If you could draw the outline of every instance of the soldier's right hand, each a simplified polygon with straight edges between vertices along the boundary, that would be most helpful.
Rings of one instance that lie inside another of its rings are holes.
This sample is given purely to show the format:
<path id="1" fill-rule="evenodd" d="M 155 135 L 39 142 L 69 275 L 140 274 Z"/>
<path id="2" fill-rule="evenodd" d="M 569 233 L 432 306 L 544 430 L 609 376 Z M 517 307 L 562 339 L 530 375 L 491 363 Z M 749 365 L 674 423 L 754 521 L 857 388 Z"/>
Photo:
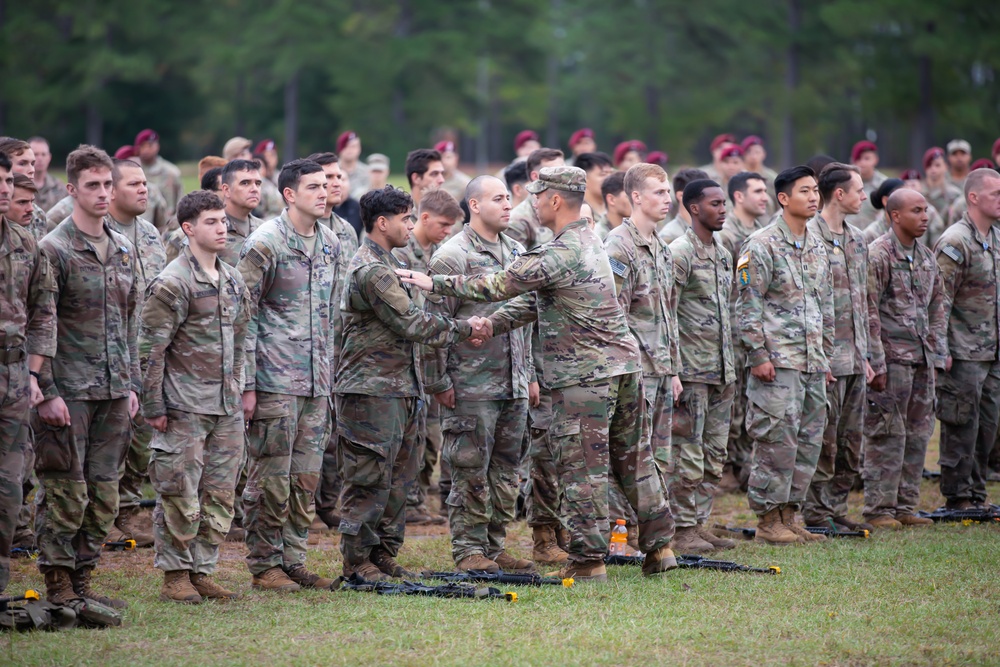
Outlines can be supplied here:
<path id="1" fill-rule="evenodd" d="M 876 374 L 872 380 L 870 386 L 873 391 L 880 392 L 884 391 L 887 383 L 887 373 L 883 373 L 881 374 Z"/>
<path id="2" fill-rule="evenodd" d="M 776 376 L 775 370 L 772 362 L 767 361 L 759 365 L 751 368 L 752 375 L 761 381 L 768 383 L 773 382 Z"/>
<path id="3" fill-rule="evenodd" d="M 244 421 L 248 422 L 252 420 L 256 405 L 256 392 L 252 390 L 246 391 L 242 394 L 242 404 L 244 417 Z"/>
<path id="4" fill-rule="evenodd" d="M 71 421 L 69 410 L 61 396 L 48 400 L 38 405 L 38 413 L 39 417 L 43 422 L 52 426 L 61 427 L 70 425 Z"/>
<path id="5" fill-rule="evenodd" d="M 159 417 L 153 418 L 145 418 L 146 423 L 150 425 L 154 429 L 160 432 L 165 433 L 167 430 L 167 417 L 168 416 L 164 415 Z"/>
<path id="6" fill-rule="evenodd" d="M 455 392 L 453 387 L 443 392 L 434 395 L 435 400 L 444 407 L 451 409 L 455 409 Z"/>

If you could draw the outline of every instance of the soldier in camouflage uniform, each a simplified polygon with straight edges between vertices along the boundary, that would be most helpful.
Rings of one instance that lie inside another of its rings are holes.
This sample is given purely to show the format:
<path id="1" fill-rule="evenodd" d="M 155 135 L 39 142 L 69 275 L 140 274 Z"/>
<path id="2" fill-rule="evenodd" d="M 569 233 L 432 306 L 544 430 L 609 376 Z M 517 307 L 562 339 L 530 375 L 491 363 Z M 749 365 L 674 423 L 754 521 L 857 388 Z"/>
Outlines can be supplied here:
<path id="1" fill-rule="evenodd" d="M 36 203 L 43 212 L 47 212 L 50 208 L 67 195 L 66 186 L 49 172 L 52 156 L 47 140 L 39 136 L 33 136 L 28 141 L 36 160 L 35 167 L 34 181 L 37 188 L 37 196 Z"/>
<path id="2" fill-rule="evenodd" d="M 394 560 L 404 540 L 405 502 L 418 470 L 420 401 L 424 394 L 419 343 L 442 347 L 463 341 L 474 332 L 470 321 L 456 321 L 421 310 L 392 271 L 401 266 L 390 250 L 405 246 L 412 230 L 412 198 L 391 186 L 366 193 L 360 203 L 367 237 L 349 265 L 341 303 L 342 322 L 335 387 L 340 470 L 343 484 L 340 530 L 345 577 L 355 574 L 369 580 L 412 575 Z M 486 336 L 484 322 L 473 318 Z"/>
<path id="3" fill-rule="evenodd" d="M 672 439 L 672 467 L 669 490 L 672 511 L 677 527 L 672 547 L 685 553 L 700 553 L 736 547 L 734 541 L 716 536 L 706 527 L 726 459 L 726 449 L 736 381 L 729 303 L 733 281 L 733 260 L 728 251 L 713 235 L 724 226 L 726 218 L 725 193 L 715 181 L 699 180 L 686 185 L 682 199 L 692 219 L 692 228 L 670 245 L 674 273 L 673 303 L 679 335 L 679 376 L 684 388 L 674 408 Z"/>
<path id="4" fill-rule="evenodd" d="M 658 233 L 661 240 L 669 246 L 671 242 L 680 237 L 690 228 L 691 223 L 689 214 L 683 206 L 681 199 L 683 191 L 686 185 L 696 180 L 708 179 L 709 175 L 705 171 L 698 169 L 683 169 L 675 175 L 672 182 L 675 196 L 677 200 L 678 208 L 674 218 L 662 226 Z"/>
<path id="5" fill-rule="evenodd" d="M 454 559 L 460 570 L 519 570 L 532 567 L 531 561 L 515 558 L 505 550 L 506 526 L 514 520 L 518 490 L 518 468 L 531 394 L 537 407 L 538 387 L 533 377 L 529 332 L 524 328 L 494 337 L 479 348 L 467 342 L 439 350 L 428 367 L 426 390 L 443 406 L 444 457 L 451 472 L 452 484 L 447 501 Z M 502 233 L 507 225 L 511 208 L 506 185 L 494 176 L 480 176 L 470 183 L 465 194 L 470 210 L 470 223 L 435 252 L 429 265 L 430 273 L 448 275 L 479 275 L 504 270 L 525 250 Z M 429 312 L 457 319 L 489 316 L 500 306 L 455 298 L 429 296 L 425 308 Z"/>
<path id="6" fill-rule="evenodd" d="M 140 216 L 146 211 L 148 190 L 145 176 L 141 168 L 132 161 L 115 159 L 112 174 L 113 186 L 108 215 L 105 220 L 109 227 L 128 238 L 137 253 L 134 269 L 139 289 L 140 301 L 136 308 L 140 313 L 147 287 L 166 265 L 165 250 L 155 227 Z M 120 468 L 119 491 L 119 514 L 114 523 L 120 534 L 109 534 L 110 540 L 135 539 L 138 547 L 150 547 L 153 543 L 150 514 L 140 510 L 139 503 L 142 498 L 142 485 L 147 476 L 150 453 L 149 446 L 153 436 L 153 429 L 146 423 L 141 409 L 133 420 L 131 440 L 124 460 Z"/>
<path id="7" fill-rule="evenodd" d="M 934 428 L 934 393 L 936 370 L 944 371 L 946 363 L 946 322 L 943 311 L 944 296 L 939 271 L 932 252 L 916 240 L 928 230 L 929 204 L 918 192 L 902 188 L 890 196 L 887 209 L 893 225 L 892 230 L 869 245 L 868 301 L 871 365 L 876 375 L 870 384 L 865 419 L 864 470 L 865 518 L 871 525 L 897 528 L 901 525 L 929 525 L 932 521 L 915 515 L 927 446 Z"/>
<path id="8" fill-rule="evenodd" d="M 872 141 L 863 140 L 856 143 L 851 149 L 851 163 L 858 168 L 862 178 L 864 190 L 867 199 L 863 202 L 859 213 L 851 216 L 846 222 L 864 231 L 877 217 L 878 211 L 875 205 L 878 199 L 874 194 L 888 177 L 877 169 L 879 159 L 878 148 Z"/>
<path id="9" fill-rule="evenodd" d="M 746 363 L 746 353 L 740 341 L 736 305 L 738 293 L 738 285 L 735 279 L 729 301 L 733 336 L 734 365 L 736 370 L 734 397 L 727 450 L 727 461 L 719 486 L 720 491 L 733 492 L 741 488 L 745 491 L 749 475 L 753 441 L 746 432 L 745 418 L 747 406 L 746 389 L 749 373 Z M 762 175 L 755 172 L 741 172 L 730 179 L 727 187 L 732 209 L 718 235 L 718 240 L 734 259 L 741 255 L 744 242 L 753 232 L 766 226 L 769 198 L 767 181 Z"/>
<path id="10" fill-rule="evenodd" d="M 444 170 L 444 181 L 440 187 L 450 194 L 457 200 L 461 200 L 464 196 L 465 190 L 472 178 L 457 168 L 461 159 L 454 141 L 443 140 L 437 143 L 433 148 L 440 153 Z"/>
<path id="11" fill-rule="evenodd" d="M 596 223 L 595 232 L 603 242 L 611 230 L 621 225 L 624 219 L 631 215 L 631 204 L 628 195 L 624 190 L 624 172 L 615 172 L 605 178 L 601 186 L 601 194 L 606 207 L 606 214 L 604 218 Z"/>
<path id="12" fill-rule="evenodd" d="M 511 212 L 510 222 L 506 235 L 511 239 L 519 243 L 527 250 L 532 250 L 545 243 L 550 242 L 553 236 L 551 230 L 541 225 L 533 205 L 530 194 L 519 204 L 514 207 Z M 557 149 L 541 148 L 529 154 L 525 161 L 529 182 L 537 180 L 540 168 L 564 166 L 564 157 L 562 151 Z"/>
<path id="13" fill-rule="evenodd" d="M 748 383 L 747 431 L 754 443 L 748 489 L 749 506 L 760 517 L 755 540 L 776 545 L 813 541 L 823 536 L 813 536 L 795 522 L 796 507 L 803 502 L 821 451 L 826 412 L 826 382 L 831 379 L 828 360 L 833 350 L 833 294 L 828 280 L 830 265 L 822 238 L 808 231 L 805 223 L 815 214 L 819 199 L 815 176 L 809 167 L 799 166 L 781 172 L 774 183 L 782 213 L 773 223 L 748 237 L 736 268 L 740 293 L 737 302 L 738 322 L 751 373 Z"/>
<path id="14" fill-rule="evenodd" d="M 174 217 L 177 204 L 183 193 L 183 187 L 181 173 L 178 167 L 165 159 L 159 154 L 160 150 L 159 135 L 151 129 L 145 129 L 137 134 L 134 144 L 135 156 L 139 159 L 140 163 L 149 182 L 155 185 L 162 195 L 166 203 L 166 218 Z"/>
<path id="15" fill-rule="evenodd" d="M 922 162 L 924 169 L 924 196 L 942 218 L 947 219 L 952 205 L 957 201 L 963 199 L 963 193 L 961 189 L 947 180 L 948 168 L 945 151 L 939 147 L 931 147 L 925 151 Z M 933 243 L 928 245 L 933 248 Z"/>
<path id="16" fill-rule="evenodd" d="M 987 461 L 995 441 L 1000 410 L 1000 371 L 998 330 L 1000 326 L 1000 233 L 996 224 L 1000 216 L 1000 174 L 990 168 L 970 172 L 965 184 L 966 213 L 960 221 L 946 230 L 934 249 L 943 284 L 944 314 L 948 324 L 946 373 L 937 379 L 937 415 L 941 423 L 940 449 L 941 489 L 949 508 L 966 508 L 986 501 Z"/>
<path id="17" fill-rule="evenodd" d="M 639 547 L 646 552 L 642 573 L 653 576 L 677 566 L 668 544 L 673 532 L 673 520 L 648 439 L 643 432 L 646 420 L 638 345 L 615 297 L 614 274 L 602 245 L 580 213 L 585 187 L 585 172 L 575 167 L 541 168 L 538 179 L 529 185 L 540 221 L 555 233 L 552 241 L 533 251 L 527 251 L 504 271 L 482 276 L 426 276 L 415 274 L 406 279 L 433 293 L 483 301 L 515 299 L 490 317 L 495 335 L 537 320 L 546 371 L 552 389 L 553 417 L 549 433 L 562 489 L 562 514 L 571 534 L 569 563 L 559 574 L 582 580 L 606 581 L 605 557 L 608 547 L 607 481 L 610 469 L 619 478 L 639 521 Z"/>
<path id="18" fill-rule="evenodd" d="M 9 583 L 11 547 L 22 503 L 22 487 L 25 459 L 30 452 L 31 445 L 27 425 L 29 408 L 41 398 L 37 378 L 45 359 L 54 356 L 56 349 L 56 330 L 53 277 L 46 255 L 40 252 L 32 236 L 21 226 L 5 219 L 13 189 L 10 159 L 0 154 L 0 278 L 6 287 L 0 297 L 0 310 L 4 315 L 0 331 L 0 453 L 0 541 L 0 594 Z"/>
<path id="19" fill-rule="evenodd" d="M 308 160 L 296 160 L 284 165 L 278 182 L 289 207 L 277 218 L 263 224 L 245 242 L 238 267 L 249 290 L 252 312 L 247 335 L 243 401 L 244 417 L 251 421 L 247 444 L 250 463 L 249 477 L 243 495 L 248 564 L 255 588 L 286 591 L 302 587 L 329 588 L 334 581 L 308 571 L 305 566 L 308 530 L 314 518 L 315 496 L 323 455 L 331 431 L 330 406 L 332 367 L 335 360 L 334 336 L 335 296 L 338 279 L 340 244 L 334 232 L 316 222 L 326 209 L 326 178 L 320 166 Z"/>
<path id="20" fill-rule="evenodd" d="M 1 137 L 0 142 L 0 153 L 8 157 L 12 165 L 12 175 L 23 175 L 30 179 L 34 179 L 36 158 L 28 142 L 11 137 Z M 32 215 L 29 230 L 38 242 L 46 232 L 46 214 L 35 201 L 32 206 Z"/>
<path id="21" fill-rule="evenodd" d="M 40 245 L 53 269 L 58 322 L 58 346 L 53 360 L 42 367 L 40 384 L 45 400 L 38 408 L 33 427 L 36 438 L 36 468 L 43 494 L 37 505 L 39 568 L 45 577 L 48 600 L 60 605 L 81 596 L 120 608 L 126 603 L 97 595 L 90 587 L 90 577 L 118 511 L 118 469 L 129 444 L 130 422 L 139 409 L 137 393 L 141 388 L 136 341 L 137 308 L 141 298 L 136 252 L 130 241 L 106 222 L 112 183 L 112 163 L 106 152 L 84 145 L 71 153 L 67 160 L 69 191 L 77 202 L 72 215 L 43 239 Z"/>
<path id="22" fill-rule="evenodd" d="M 866 386 L 874 375 L 868 361 L 869 354 L 867 286 L 868 282 L 867 247 L 860 230 L 846 222 L 847 216 L 858 214 L 866 197 L 859 169 L 850 165 L 835 162 L 824 167 L 819 176 L 819 191 L 823 204 L 822 213 L 810 220 L 807 226 L 809 234 L 822 239 L 830 264 L 835 324 L 834 349 L 829 361 L 835 382 L 827 387 L 826 422 L 821 453 L 801 512 L 807 525 L 833 527 L 839 530 L 869 529 L 847 519 L 848 495 L 860 472 L 860 467 Z"/>
<path id="23" fill-rule="evenodd" d="M 154 566 L 164 571 L 161 600 L 181 602 L 200 602 L 203 598 L 224 599 L 238 597 L 210 579 L 218 559 L 218 547 L 227 535 L 233 515 L 234 488 L 244 453 L 244 429 L 241 398 L 245 340 L 249 315 L 249 296 L 239 271 L 217 258 L 227 245 L 228 222 L 222 201 L 214 194 L 199 190 L 180 199 L 177 217 L 190 242 L 183 252 L 150 286 L 141 317 L 139 348 L 143 380 L 143 410 L 147 423 L 156 429 L 149 470 L 156 494 Z"/>

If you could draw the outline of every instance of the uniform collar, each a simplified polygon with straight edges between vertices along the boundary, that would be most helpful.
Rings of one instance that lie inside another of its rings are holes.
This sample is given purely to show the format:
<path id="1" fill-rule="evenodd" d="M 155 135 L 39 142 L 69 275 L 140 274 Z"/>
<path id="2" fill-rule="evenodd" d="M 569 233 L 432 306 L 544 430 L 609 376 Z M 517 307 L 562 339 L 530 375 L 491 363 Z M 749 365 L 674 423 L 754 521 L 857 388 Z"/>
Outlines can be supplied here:
<path id="1" fill-rule="evenodd" d="M 499 262 L 503 261 L 501 257 L 497 257 L 493 254 L 492 249 L 487 246 L 481 236 L 472 228 L 471 224 L 468 224 L 463 227 L 462 231 L 476 252 L 488 254 Z M 510 238 L 500 232 L 498 238 L 501 248 L 512 251 L 514 250 L 514 246 Z"/>
<path id="2" fill-rule="evenodd" d="M 192 268 L 194 277 L 197 282 L 206 284 L 215 287 L 216 283 L 210 277 L 194 255 L 188 245 L 183 248 L 182 253 Z M 220 278 L 228 278 L 228 277 L 222 266 L 221 262 L 217 255 L 216 260 L 216 268 L 220 274 Z"/>
<path id="3" fill-rule="evenodd" d="M 801 249 L 806 247 L 810 242 L 809 238 L 808 223 L 806 227 L 802 242 L 799 242 L 794 236 L 782 215 L 779 214 L 775 220 L 775 225 L 787 244 L 794 247 L 798 243 L 800 243 Z"/>
<path id="4" fill-rule="evenodd" d="M 555 239 L 556 238 L 571 230 L 587 228 L 589 224 L 586 219 L 582 218 L 566 225 L 559 233 L 555 235 Z"/>
<path id="5" fill-rule="evenodd" d="M 919 251 L 920 245 L 919 240 L 915 241 L 913 248 L 908 249 L 903 246 L 895 232 L 890 229 L 890 235 L 892 239 L 892 246 L 895 258 L 900 261 L 907 261 L 911 263 L 917 259 L 917 255 Z"/>
<path id="6" fill-rule="evenodd" d="M 628 231 L 633 241 L 634 245 L 639 246 L 650 247 L 654 245 L 661 247 L 666 245 L 654 230 L 652 235 L 652 239 L 648 239 L 644 238 L 633 221 L 629 218 L 624 218 L 622 224 Z"/>
<path id="7" fill-rule="evenodd" d="M 689 238 L 697 256 L 701 259 L 716 259 L 720 257 L 719 246 L 719 242 L 713 233 L 711 247 L 703 242 L 690 226 L 685 232 L 685 236 Z M 708 251 L 710 248 L 714 250 L 714 255 Z"/>
<path id="8" fill-rule="evenodd" d="M 94 249 L 91 242 L 85 237 L 72 220 L 72 214 L 65 222 L 68 228 L 67 232 L 73 248 L 78 251 L 86 251 Z M 102 220 L 102 226 L 109 239 L 109 243 L 114 249 L 111 255 L 121 253 L 128 255 L 128 247 L 124 245 L 121 238 L 115 238 L 122 236 L 111 228 L 106 218 Z"/>
<path id="9" fill-rule="evenodd" d="M 288 210 L 287 207 L 277 219 L 278 227 L 282 232 L 287 246 L 291 249 L 299 252 L 307 256 L 309 255 L 305 244 L 300 236 L 296 233 L 293 225 L 288 216 Z M 317 249 L 323 254 L 332 254 L 332 241 L 331 236 L 333 233 L 329 228 L 317 222 L 315 226 L 315 232 L 317 237 L 317 242 L 322 244 L 322 249 Z"/>
<path id="10" fill-rule="evenodd" d="M 367 248 L 370 253 L 378 260 L 392 268 L 405 268 L 403 264 L 390 252 L 386 250 L 376 243 L 370 237 L 366 237 L 364 241 L 363 248 Z"/>

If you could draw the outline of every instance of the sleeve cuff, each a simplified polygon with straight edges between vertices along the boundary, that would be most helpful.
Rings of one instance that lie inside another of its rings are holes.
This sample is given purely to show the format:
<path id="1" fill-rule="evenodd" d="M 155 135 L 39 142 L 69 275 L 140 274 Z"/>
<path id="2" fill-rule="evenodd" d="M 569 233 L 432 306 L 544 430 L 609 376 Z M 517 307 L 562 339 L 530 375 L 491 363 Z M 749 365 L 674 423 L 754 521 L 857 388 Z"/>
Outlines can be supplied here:
<path id="1" fill-rule="evenodd" d="M 748 354 L 748 361 L 751 367 L 755 367 L 771 360 L 766 348 L 761 347 L 753 350 Z"/>

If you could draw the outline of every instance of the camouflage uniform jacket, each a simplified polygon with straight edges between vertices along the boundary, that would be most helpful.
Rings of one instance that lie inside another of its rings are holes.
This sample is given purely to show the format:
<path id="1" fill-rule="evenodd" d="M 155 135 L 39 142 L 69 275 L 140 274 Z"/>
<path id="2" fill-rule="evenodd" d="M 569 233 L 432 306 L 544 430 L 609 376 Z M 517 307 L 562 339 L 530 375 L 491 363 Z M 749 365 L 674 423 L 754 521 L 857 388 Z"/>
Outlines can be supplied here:
<path id="1" fill-rule="evenodd" d="M 136 251 L 138 257 L 136 276 L 139 283 L 140 305 L 146 292 L 147 287 L 166 265 L 166 252 L 159 233 L 152 224 L 141 218 L 136 218 L 133 225 L 126 225 L 119 222 L 109 214 L 105 218 L 105 222 L 113 229 L 129 239 Z"/>
<path id="2" fill-rule="evenodd" d="M 613 228 L 606 214 L 605 213 L 595 224 L 595 233 L 602 242 L 606 240 L 607 236 L 611 232 Z"/>
<path id="3" fill-rule="evenodd" d="M 943 233 L 947 226 L 942 218 L 933 206 L 928 209 L 929 222 L 927 232 L 917 242 L 928 248 L 933 248 L 937 241 Z M 891 230 L 885 211 L 880 211 L 877 219 L 862 231 L 864 244 L 869 245 L 875 240 Z"/>
<path id="4" fill-rule="evenodd" d="M 27 228 L 37 243 L 48 233 L 48 224 L 47 217 L 42 208 L 41 209 L 37 203 L 33 205 L 32 217 Z"/>
<path id="5" fill-rule="evenodd" d="M 955 201 L 963 198 L 963 191 L 945 179 L 940 186 L 936 187 L 926 186 L 926 190 L 924 194 L 928 202 L 932 205 L 942 218 L 947 218 L 951 207 Z"/>
<path id="6" fill-rule="evenodd" d="M 246 341 L 245 390 L 309 397 L 329 396 L 335 358 L 334 335 L 335 295 L 338 279 L 340 244 L 333 231 L 317 223 L 314 253 L 310 256 L 308 247 L 295 231 L 286 211 L 276 218 L 263 224 L 245 241 L 238 266 L 249 292 L 252 310 Z"/>
<path id="7" fill-rule="evenodd" d="M 869 334 L 871 354 L 871 366 L 876 374 L 887 373 L 887 364 L 924 365 L 943 369 L 945 365 L 947 326 L 943 309 L 944 298 L 939 270 L 932 252 L 917 242 L 912 249 L 904 248 L 894 233 L 887 233 L 869 245 L 868 299 L 869 307 Z"/>
<path id="8" fill-rule="evenodd" d="M 181 173 L 177 166 L 158 155 L 152 165 L 142 164 L 142 168 L 148 181 L 154 184 L 160 191 L 166 203 L 167 216 L 173 216 L 179 201 L 183 194 L 183 187 Z"/>
<path id="9" fill-rule="evenodd" d="M 716 236 L 711 246 L 706 246 L 690 228 L 684 235 L 669 245 L 673 259 L 674 286 L 673 297 L 677 326 L 680 336 L 680 377 L 682 381 L 718 385 L 728 384 L 736 381 L 732 330 L 729 300 L 733 290 L 733 258 Z"/>
<path id="10" fill-rule="evenodd" d="M 437 244 L 431 244 L 429 248 L 425 250 L 416 238 L 416 234 L 410 233 L 406 247 L 396 248 L 391 252 L 402 268 L 427 273 L 431 258 L 441 246 Z M 418 308 L 424 308 L 425 297 L 421 290 L 416 290 L 416 294 L 411 297 Z"/>
<path id="11" fill-rule="evenodd" d="M 440 187 L 454 197 L 458 202 L 464 199 L 466 188 L 471 179 L 468 175 L 456 169 L 451 176 L 444 181 Z"/>
<path id="12" fill-rule="evenodd" d="M 142 310 L 139 337 L 140 362 L 143 376 L 143 414 L 148 417 L 162 416 L 170 409 L 199 414 L 232 415 L 241 412 L 242 379 L 244 364 L 244 345 L 250 313 L 249 297 L 242 276 L 235 268 L 217 259 L 218 280 L 213 280 L 199 264 L 189 248 L 185 248 L 180 257 L 173 261 L 150 286 L 149 296 Z"/>
<path id="13" fill-rule="evenodd" d="M 648 377 L 663 377 L 677 375 L 681 356 L 678 350 L 679 337 L 676 317 L 672 307 L 672 297 L 674 286 L 674 266 L 672 256 L 667 244 L 654 234 L 652 240 L 644 239 L 631 219 L 625 219 L 622 224 L 608 235 L 605 246 L 613 274 L 617 299 L 626 317 L 629 329 L 638 342 L 643 374 Z"/>
<path id="14" fill-rule="evenodd" d="M 966 213 L 956 224 L 946 230 L 938 242 L 934 251 L 942 279 L 944 298 L 944 318 L 948 323 L 947 356 L 966 361 L 992 361 L 998 359 L 998 335 L 1000 307 L 1000 234 L 996 225 L 992 226 L 988 236 L 981 235 Z"/>
<path id="15" fill-rule="evenodd" d="M 52 357 L 56 351 L 56 321 L 54 295 L 55 290 L 54 277 L 47 256 L 40 251 L 36 242 L 26 229 L 0 216 L 0 284 L 4 285 L 4 289 L 0 294 L 0 350 L 23 349 L 28 354 Z"/>
<path id="16" fill-rule="evenodd" d="M 522 254 L 504 271 L 482 276 L 433 276 L 434 293 L 484 301 L 501 301 L 523 294 L 527 295 L 508 303 L 491 316 L 495 336 L 537 320 L 537 324 L 547 384 L 554 389 L 641 371 L 638 346 L 615 296 L 614 274 L 604 248 L 585 220 L 581 219 L 565 226 L 551 242 Z"/>
<path id="17" fill-rule="evenodd" d="M 867 197 L 862 203 L 860 213 L 847 217 L 847 222 L 862 230 L 866 229 L 877 217 L 879 213 L 872 204 L 872 195 L 887 178 L 885 174 L 876 170 L 873 175 L 872 179 L 863 182 L 863 189 Z"/>
<path id="18" fill-rule="evenodd" d="M 868 244 L 865 240 L 862 232 L 845 221 L 843 225 L 845 247 L 840 247 L 840 240 L 835 238 L 822 214 L 818 214 L 807 223 L 808 235 L 822 239 L 830 266 L 830 284 L 833 289 L 835 328 L 838 315 L 838 305 L 850 304 L 852 309 L 853 337 L 852 341 L 835 341 L 834 354 L 829 359 L 832 374 L 837 377 L 865 373 L 865 362 L 869 357 L 869 315 L 867 294 L 868 278 Z M 837 294 L 834 284 L 832 263 L 838 259 L 832 255 L 842 255 L 845 259 L 846 273 L 849 289 L 847 293 Z M 839 366 L 837 356 L 837 344 L 847 345 L 853 342 L 853 366 Z"/>
<path id="19" fill-rule="evenodd" d="M 512 209 L 509 221 L 509 226 L 505 234 L 511 239 L 519 243 L 528 250 L 532 250 L 552 240 L 553 236 L 551 230 L 541 226 L 531 202 L 531 198 L 529 197 Z"/>
<path id="20" fill-rule="evenodd" d="M 141 301 L 140 282 L 136 270 L 136 254 L 129 240 L 105 223 L 104 229 L 109 238 L 108 258 L 102 262 L 95 248 L 78 229 L 71 218 L 59 224 L 39 245 L 47 256 L 55 278 L 58 325 L 58 347 L 50 365 L 44 365 L 40 386 L 48 399 L 60 396 L 66 400 L 105 400 L 127 397 L 129 391 L 141 391 L 137 345 L 138 306 Z"/>
<path id="21" fill-rule="evenodd" d="M 36 194 L 36 204 L 44 213 L 69 194 L 65 185 L 50 173 L 46 173 L 43 185 L 38 190 Z"/>
<path id="22" fill-rule="evenodd" d="M 50 232 L 62 222 L 72 215 L 74 204 L 74 200 L 71 196 L 67 195 L 46 212 L 46 233 Z"/>
<path id="23" fill-rule="evenodd" d="M 351 171 L 344 170 L 349 179 L 349 197 L 359 201 L 361 197 L 370 190 L 370 169 L 367 164 L 359 160 Z"/>
<path id="24" fill-rule="evenodd" d="M 822 238 L 807 230 L 802 240 L 796 240 L 782 217 L 778 216 L 773 223 L 753 234 L 745 242 L 743 252 L 737 264 L 739 291 L 737 307 L 741 341 L 747 353 L 747 365 L 752 368 L 770 360 L 774 366 L 810 373 L 829 371 L 829 356 L 833 350 L 834 327 L 833 296 L 830 280 L 830 266 Z"/>
<path id="25" fill-rule="evenodd" d="M 528 398 L 528 383 L 535 380 L 529 338 L 530 328 L 519 328 L 492 338 L 478 348 L 466 343 L 437 349 L 433 362 L 427 365 L 427 393 L 434 394 L 454 389 L 457 400 L 500 400 Z M 508 269 L 524 248 L 501 233 L 499 238 L 501 251 L 499 258 L 483 243 L 481 238 L 469 225 L 461 233 L 444 244 L 431 259 L 429 273 L 444 275 L 481 275 Z M 427 311 L 459 319 L 467 319 L 473 316 L 488 317 L 500 307 L 496 304 L 429 295 L 425 307 Z"/>
<path id="26" fill-rule="evenodd" d="M 403 265 L 391 254 L 368 237 L 350 262 L 340 307 L 342 322 L 337 342 L 340 353 L 334 391 L 338 394 L 357 394 L 385 397 L 417 397 L 423 395 L 419 343 L 436 347 L 452 345 L 468 338 L 472 332 L 468 322 L 454 320 L 422 310 L 410 296 L 409 289 L 402 284 L 393 271 Z"/>
<path id="27" fill-rule="evenodd" d="M 146 219 L 154 225 L 161 235 L 165 235 L 172 225 L 176 226 L 177 224 L 172 211 L 168 209 L 167 201 L 159 187 L 149 182 L 148 187 L 148 202 L 147 209 L 144 215 Z"/>
<path id="28" fill-rule="evenodd" d="M 660 239 L 667 245 L 671 244 L 675 239 L 682 237 L 691 225 L 678 215 L 668 222 L 658 233 Z"/>
<path id="29" fill-rule="evenodd" d="M 246 221 L 249 225 L 249 234 L 244 236 L 237 225 L 239 221 L 227 213 L 227 239 L 225 249 L 219 253 L 218 257 L 231 266 L 236 266 L 239 262 L 241 250 L 246 239 L 264 223 L 261 219 L 251 214 Z M 180 227 L 169 232 L 165 237 L 164 243 L 166 251 L 167 263 L 171 262 L 182 254 L 183 249 L 189 246 L 187 237 Z"/>
<path id="30" fill-rule="evenodd" d="M 263 178 L 261 188 L 261 198 L 257 208 L 254 212 L 257 217 L 263 220 L 269 220 L 280 215 L 285 206 L 284 200 L 276 184 L 268 178 Z"/>

